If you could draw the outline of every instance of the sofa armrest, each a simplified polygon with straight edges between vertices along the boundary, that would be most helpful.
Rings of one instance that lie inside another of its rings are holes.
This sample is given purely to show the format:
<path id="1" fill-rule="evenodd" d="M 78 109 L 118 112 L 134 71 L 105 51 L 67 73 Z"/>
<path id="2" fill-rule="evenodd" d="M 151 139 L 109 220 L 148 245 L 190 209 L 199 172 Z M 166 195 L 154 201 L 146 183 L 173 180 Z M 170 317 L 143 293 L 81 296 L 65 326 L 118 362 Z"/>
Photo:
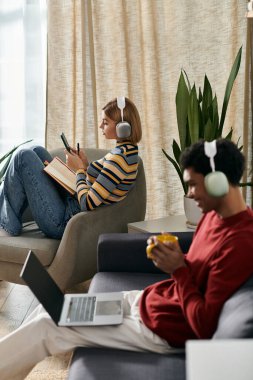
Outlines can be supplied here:
<path id="1" fill-rule="evenodd" d="M 113 234 L 104 234 L 100 235 L 98 243 L 98 272 L 129 272 L 152 273 L 161 273 L 161 271 L 153 265 L 153 262 L 146 257 L 146 249 L 148 237 L 154 235 L 150 233 L 138 233 L 134 234 L 122 233 L 117 234 L 111 233 Z M 189 231 L 190 232 L 181 232 L 175 233 L 179 238 L 179 242 L 182 250 L 186 253 L 188 250 L 192 240 L 193 232 Z"/>
<path id="2" fill-rule="evenodd" d="M 99 207 L 93 211 L 81 212 L 73 216 L 68 222 L 55 257 L 48 271 L 62 290 L 89 279 L 97 272 L 97 244 L 100 234 L 105 233 L 122 233 L 127 231 L 127 224 L 136 220 L 143 218 L 145 214 L 145 201 L 139 201 L 139 208 L 135 207 L 136 191 L 139 191 L 134 187 L 125 199 L 112 205 L 108 206 Z"/>

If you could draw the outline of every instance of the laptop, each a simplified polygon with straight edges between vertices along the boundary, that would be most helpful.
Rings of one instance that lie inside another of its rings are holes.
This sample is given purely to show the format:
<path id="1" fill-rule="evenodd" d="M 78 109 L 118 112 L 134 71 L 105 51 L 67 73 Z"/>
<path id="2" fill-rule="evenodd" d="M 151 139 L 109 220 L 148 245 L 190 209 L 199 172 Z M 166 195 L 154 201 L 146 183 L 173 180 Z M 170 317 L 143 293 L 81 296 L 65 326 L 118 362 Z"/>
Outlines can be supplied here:
<path id="1" fill-rule="evenodd" d="M 87 294 L 63 294 L 61 290 L 33 252 L 30 250 L 27 257 L 21 272 L 20 276 L 26 283 L 47 312 L 58 326 L 85 326 L 110 325 L 121 324 L 123 320 L 123 294 L 120 292 Z"/>

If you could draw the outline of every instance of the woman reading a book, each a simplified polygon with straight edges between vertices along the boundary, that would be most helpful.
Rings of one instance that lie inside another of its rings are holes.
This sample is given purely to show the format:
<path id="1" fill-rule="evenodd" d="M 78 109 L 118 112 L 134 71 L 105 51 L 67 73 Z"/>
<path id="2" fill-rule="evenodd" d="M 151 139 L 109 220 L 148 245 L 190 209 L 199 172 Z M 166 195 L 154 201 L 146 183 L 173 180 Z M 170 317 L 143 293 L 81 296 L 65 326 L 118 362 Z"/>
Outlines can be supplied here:
<path id="1" fill-rule="evenodd" d="M 102 111 L 102 120 L 99 127 L 106 139 L 116 139 L 116 146 L 106 156 L 99 160 L 89 163 L 83 149 L 79 151 L 72 149 L 69 153 L 66 149 L 66 165 L 76 173 L 76 194 L 72 195 L 63 188 L 44 171 L 44 162 L 51 162 L 52 158 L 45 148 L 38 146 L 31 148 L 18 150 L 11 160 L 3 183 L 0 188 L 0 236 L 16 236 L 20 234 L 22 227 L 22 216 L 28 205 L 39 228 L 49 237 L 60 239 L 62 236 L 67 223 L 73 215 L 83 211 L 93 210 L 104 205 L 109 205 L 124 199 L 129 191 L 134 185 L 137 173 L 138 163 L 138 148 L 137 144 L 141 138 L 141 122 L 137 108 L 129 99 L 122 97 L 113 100 L 106 104 Z"/>

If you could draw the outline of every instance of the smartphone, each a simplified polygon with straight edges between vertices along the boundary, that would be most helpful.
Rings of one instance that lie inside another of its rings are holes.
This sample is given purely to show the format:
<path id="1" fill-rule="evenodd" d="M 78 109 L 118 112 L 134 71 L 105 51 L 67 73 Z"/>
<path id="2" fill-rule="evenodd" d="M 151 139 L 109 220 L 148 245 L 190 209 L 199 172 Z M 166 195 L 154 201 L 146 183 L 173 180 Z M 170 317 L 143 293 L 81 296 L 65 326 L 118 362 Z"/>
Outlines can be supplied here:
<path id="1" fill-rule="evenodd" d="M 62 134 L 60 136 L 67 151 L 70 152 L 71 152 L 71 148 L 68 142 L 64 133 L 62 131 Z"/>

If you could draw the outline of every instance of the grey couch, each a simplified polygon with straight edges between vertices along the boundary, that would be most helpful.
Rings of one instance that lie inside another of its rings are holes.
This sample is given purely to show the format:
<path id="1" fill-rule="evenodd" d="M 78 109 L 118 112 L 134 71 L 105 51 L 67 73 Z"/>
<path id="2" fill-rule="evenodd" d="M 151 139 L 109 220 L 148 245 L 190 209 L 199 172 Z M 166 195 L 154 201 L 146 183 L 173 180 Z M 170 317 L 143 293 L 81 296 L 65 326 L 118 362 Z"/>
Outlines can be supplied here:
<path id="1" fill-rule="evenodd" d="M 98 238 L 101 233 L 118 232 L 126 232 L 128 223 L 144 220 L 146 208 L 146 188 L 145 175 L 142 161 L 139 157 L 139 162 L 138 173 L 135 185 L 124 200 L 116 204 L 108 206 L 100 207 L 94 211 L 82 212 L 72 217 L 67 225 L 63 236 L 61 240 L 51 239 L 47 237 L 41 232 L 33 221 L 32 215 L 27 211 L 24 216 L 24 227 L 21 235 L 16 237 L 0 237 L 0 280 L 3 280 L 16 283 L 23 283 L 19 275 L 28 252 L 30 249 L 34 251 L 44 266 L 48 268 L 51 275 L 63 290 L 81 282 L 90 279 L 96 271 L 96 251 Z M 101 158 L 108 152 L 106 149 L 86 149 L 89 161 Z M 56 155 L 63 159 L 65 158 L 64 151 L 60 148 L 51 152 L 54 157 Z"/>
<path id="2" fill-rule="evenodd" d="M 185 353 L 162 355 L 151 353 L 140 353 L 120 350 L 97 348 L 77 348 L 73 356 L 69 371 L 68 380 L 110 380 L 114 379 L 127 380 L 151 380 L 156 379 L 163 380 L 185 380 Z M 89 292 L 119 291 L 124 290 L 141 289 L 150 284 L 167 278 L 167 275 L 159 271 L 146 256 L 145 251 L 147 238 L 151 234 L 105 234 L 100 237 L 98 245 L 98 272 L 92 280 Z M 226 302 L 221 313 L 217 329 L 212 339 L 253 338 L 253 276 Z M 187 251 L 192 239 L 192 232 L 177 233 L 183 252 Z"/>

